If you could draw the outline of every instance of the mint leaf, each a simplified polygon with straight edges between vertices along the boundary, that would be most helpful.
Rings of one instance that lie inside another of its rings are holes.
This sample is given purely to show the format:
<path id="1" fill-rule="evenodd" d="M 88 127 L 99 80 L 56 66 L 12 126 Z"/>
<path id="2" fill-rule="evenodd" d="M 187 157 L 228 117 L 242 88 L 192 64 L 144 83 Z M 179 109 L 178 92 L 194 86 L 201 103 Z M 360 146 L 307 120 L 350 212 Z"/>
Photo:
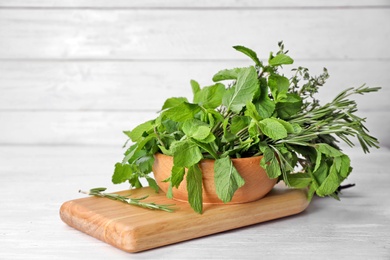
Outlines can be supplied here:
<path id="1" fill-rule="evenodd" d="M 228 69 L 222 70 L 215 74 L 212 79 L 215 82 L 226 80 L 233 80 L 237 79 L 239 74 L 244 68 L 234 68 L 232 69 Z"/>
<path id="2" fill-rule="evenodd" d="M 184 133 L 188 136 L 200 141 L 205 139 L 210 135 L 211 129 L 209 125 L 199 120 L 195 119 L 193 119 L 185 121 L 182 128 Z"/>
<path id="3" fill-rule="evenodd" d="M 201 214 L 203 210 L 202 186 L 202 173 L 197 163 L 194 165 L 188 168 L 188 170 L 186 178 L 188 197 L 188 201 L 190 205 L 194 210 L 196 212 Z"/>
<path id="4" fill-rule="evenodd" d="M 297 113 L 301 111 L 302 101 L 302 99 L 296 94 L 286 93 L 286 98 L 278 101 L 275 108 L 280 118 L 285 119 L 287 119 L 292 116 L 297 114 Z"/>
<path id="5" fill-rule="evenodd" d="M 253 60 L 257 66 L 263 67 L 262 63 L 261 62 L 258 58 L 256 52 L 246 47 L 242 46 L 233 46 L 234 49 L 243 53 Z"/>
<path id="6" fill-rule="evenodd" d="M 236 116 L 232 118 L 231 121 L 230 129 L 231 133 L 235 135 L 236 134 L 241 130 L 245 128 L 245 127 L 249 125 L 251 119 L 247 116 Z"/>
<path id="7" fill-rule="evenodd" d="M 305 173 L 297 173 L 293 174 L 289 174 L 287 175 L 288 181 L 290 186 L 296 188 L 304 188 L 308 187 L 311 184 L 312 180 L 309 174 Z"/>
<path id="8" fill-rule="evenodd" d="M 230 158 L 228 157 L 215 160 L 214 169 L 215 173 L 214 177 L 217 195 L 225 203 L 230 202 L 236 190 L 244 185 L 245 183 L 244 179 L 240 175 L 234 166 Z"/>
<path id="9" fill-rule="evenodd" d="M 133 165 L 118 163 L 116 163 L 114 173 L 112 177 L 112 183 L 115 184 L 123 183 L 124 182 L 131 178 L 133 173 L 135 169 Z"/>
<path id="10" fill-rule="evenodd" d="M 197 114 L 201 109 L 197 104 L 193 104 L 185 102 L 184 102 L 163 112 L 163 116 L 177 122 L 183 122 L 190 119 L 194 118 L 195 114 Z"/>
<path id="11" fill-rule="evenodd" d="M 172 143 L 171 148 L 173 152 L 174 165 L 178 167 L 185 167 L 187 168 L 192 166 L 196 164 L 203 158 L 202 154 L 198 145 L 194 143 L 187 139 L 185 140 L 179 141 Z"/>
<path id="12" fill-rule="evenodd" d="M 225 86 L 221 83 L 217 83 L 214 85 L 203 88 L 195 94 L 194 99 L 194 103 L 196 103 L 205 108 L 209 108 L 213 109 L 216 108 L 221 105 L 222 101 L 222 98 L 226 90 Z"/>
<path id="13" fill-rule="evenodd" d="M 278 140 L 287 137 L 287 131 L 283 125 L 277 119 L 273 118 L 267 118 L 265 119 L 264 119 L 259 122 L 259 126 L 261 130 L 265 135 L 274 140 Z"/>
<path id="14" fill-rule="evenodd" d="M 279 54 L 278 54 L 274 57 L 268 60 L 269 64 L 269 65 L 274 66 L 278 66 L 286 64 L 286 65 L 291 64 L 295 61 L 294 60 L 286 54 L 281 53 Z"/>
<path id="15" fill-rule="evenodd" d="M 324 196 L 333 194 L 337 189 L 339 186 L 341 181 L 340 181 L 339 177 L 335 164 L 332 164 L 332 165 L 329 170 L 329 174 L 326 178 L 321 184 L 316 191 L 317 195 L 321 196 L 322 197 Z"/>
<path id="16" fill-rule="evenodd" d="M 248 101 L 252 101 L 255 93 L 259 90 L 259 83 L 257 79 L 257 73 L 254 67 L 252 66 L 241 70 L 239 74 L 235 85 L 229 89 L 227 91 L 224 95 L 222 100 L 222 104 L 226 106 L 230 110 L 234 112 L 239 113 Z"/>
<path id="17" fill-rule="evenodd" d="M 198 82 L 194 80 L 191 80 L 190 82 L 192 90 L 194 97 L 200 90 L 200 86 Z"/>
<path id="18" fill-rule="evenodd" d="M 266 79 L 262 78 L 261 78 L 259 82 L 260 84 L 260 93 L 259 97 L 257 101 L 254 101 L 254 104 L 261 118 L 266 118 L 271 117 L 275 109 L 275 102 L 270 99 L 269 96 L 268 85 Z"/>
<path id="19" fill-rule="evenodd" d="M 124 132 L 133 142 L 137 142 L 138 141 L 142 138 L 144 133 L 152 130 L 154 125 L 154 120 L 149 120 L 137 126 L 131 131 L 124 131 Z"/>
<path id="20" fill-rule="evenodd" d="M 287 94 L 289 87 L 290 83 L 288 79 L 286 77 L 275 74 L 273 74 L 269 76 L 268 80 L 268 84 L 271 90 L 272 94 L 272 95 L 276 101 L 277 102 L 284 99 L 285 98 L 287 98 L 286 94 Z"/>
<path id="21" fill-rule="evenodd" d="M 254 119 L 257 121 L 261 120 L 262 119 L 256 108 L 256 107 L 252 102 L 248 102 L 246 105 L 246 108 L 245 115 Z"/>
<path id="22" fill-rule="evenodd" d="M 260 162 L 260 166 L 264 169 L 266 170 L 267 176 L 271 179 L 277 178 L 278 177 L 282 174 L 279 163 L 276 157 L 274 151 L 270 148 L 268 147 L 267 146 L 263 152 L 263 157 Z"/>
<path id="23" fill-rule="evenodd" d="M 323 143 L 319 143 L 321 144 L 316 144 L 316 149 L 320 152 L 327 155 L 332 157 L 336 157 L 344 155 L 343 153 L 327 144 Z"/>
<path id="24" fill-rule="evenodd" d="M 182 181 L 184 177 L 185 172 L 185 168 L 181 167 L 173 166 L 171 172 L 171 179 L 170 179 L 172 186 L 178 188 Z"/>
<path id="25" fill-rule="evenodd" d="M 165 109 L 177 106 L 185 102 L 188 102 L 187 98 L 183 97 L 171 97 L 173 98 L 168 98 L 164 103 L 162 110 L 166 110 Z"/>
<path id="26" fill-rule="evenodd" d="M 154 179 L 147 175 L 145 175 L 145 177 L 149 185 L 149 187 L 151 187 L 154 191 L 155 189 L 156 194 L 159 190 L 159 187 L 156 182 L 155 179 Z"/>

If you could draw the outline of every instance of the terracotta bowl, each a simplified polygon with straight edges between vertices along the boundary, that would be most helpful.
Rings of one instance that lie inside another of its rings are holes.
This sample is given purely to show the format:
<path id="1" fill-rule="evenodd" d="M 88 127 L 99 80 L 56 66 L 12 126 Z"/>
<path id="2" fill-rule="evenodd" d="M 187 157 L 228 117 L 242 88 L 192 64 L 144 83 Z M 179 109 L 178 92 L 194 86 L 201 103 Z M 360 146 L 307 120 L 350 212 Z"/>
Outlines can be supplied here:
<path id="1" fill-rule="evenodd" d="M 229 204 L 244 203 L 257 200 L 265 196 L 273 188 L 277 181 L 277 179 L 269 179 L 264 169 L 260 165 L 261 156 L 255 157 L 232 159 L 234 165 L 245 181 L 245 185 L 237 190 Z M 203 174 L 203 203 L 223 204 L 216 194 L 214 180 L 214 160 L 207 159 L 200 161 L 200 167 Z M 173 164 L 173 157 L 158 153 L 159 154 L 155 154 L 155 161 L 153 167 L 153 173 L 158 184 L 162 191 L 166 193 L 168 189 L 169 183 L 163 181 L 171 176 L 171 171 Z M 188 196 L 186 184 L 186 180 L 184 178 L 178 189 L 173 188 L 173 199 L 181 201 L 188 201 Z"/>

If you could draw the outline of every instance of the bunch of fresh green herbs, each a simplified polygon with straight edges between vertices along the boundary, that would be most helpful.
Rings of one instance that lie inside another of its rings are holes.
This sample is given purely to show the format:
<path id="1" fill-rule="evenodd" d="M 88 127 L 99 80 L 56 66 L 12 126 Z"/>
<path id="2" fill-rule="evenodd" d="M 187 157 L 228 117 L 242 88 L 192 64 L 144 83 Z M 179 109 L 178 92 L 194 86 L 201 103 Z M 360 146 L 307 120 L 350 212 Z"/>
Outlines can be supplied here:
<path id="1" fill-rule="evenodd" d="M 378 91 L 380 89 L 363 86 L 344 90 L 330 102 L 323 105 L 314 97 L 329 76 L 326 68 L 319 77 L 311 77 L 307 69 L 300 67 L 292 69 L 292 75 L 289 79 L 280 71 L 282 67 L 293 63 L 293 59 L 287 55 L 282 42 L 279 42 L 279 52 L 270 54 L 267 66 L 261 62 L 254 51 L 242 46 L 233 46 L 236 50 L 248 56 L 253 60 L 254 66 L 221 70 L 212 79 L 215 84 L 201 88 L 195 80 L 191 81 L 193 100 L 182 97 L 173 97 L 166 100 L 159 115 L 155 118 L 139 125 L 132 130 L 124 132 L 133 143 L 127 150 L 123 161 L 116 164 L 112 180 L 115 184 L 127 181 L 135 188 L 141 187 L 140 178 L 145 178 L 157 192 L 159 187 L 151 175 L 155 152 L 173 156 L 174 165 L 170 177 L 165 181 L 170 183 L 167 197 L 172 197 L 172 189 L 177 188 L 185 178 L 187 185 L 190 206 L 198 213 L 202 213 L 202 173 L 198 163 L 205 158 L 215 159 L 215 183 L 218 196 L 224 203 L 229 202 L 237 189 L 244 185 L 244 181 L 232 163 L 231 158 L 249 157 L 262 155 L 261 165 L 266 171 L 270 178 L 277 178 L 293 188 L 309 188 L 309 200 L 313 195 L 337 197 L 338 189 L 341 183 L 351 173 L 350 159 L 337 145 L 339 139 L 352 146 L 351 136 L 357 138 L 364 152 L 369 152 L 370 147 L 378 147 L 378 140 L 369 134 L 367 129 L 364 125 L 365 119 L 356 116 L 357 107 L 356 102 L 348 98 L 352 95 Z"/>

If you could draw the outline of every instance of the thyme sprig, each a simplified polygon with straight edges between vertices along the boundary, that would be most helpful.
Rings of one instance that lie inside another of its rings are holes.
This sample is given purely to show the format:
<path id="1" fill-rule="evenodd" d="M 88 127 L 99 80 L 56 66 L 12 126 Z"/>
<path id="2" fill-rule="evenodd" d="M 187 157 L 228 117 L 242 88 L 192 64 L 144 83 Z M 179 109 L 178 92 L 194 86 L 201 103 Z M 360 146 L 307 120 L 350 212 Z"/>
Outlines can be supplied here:
<path id="1" fill-rule="evenodd" d="M 123 196 L 118 194 L 112 193 L 105 193 L 103 192 L 107 189 L 106 188 L 101 187 L 97 188 L 94 188 L 89 190 L 89 192 L 79 190 L 79 192 L 85 194 L 100 197 L 108 198 L 108 199 L 120 201 L 127 204 L 153 210 L 160 210 L 168 212 L 174 212 L 174 208 L 171 207 L 175 204 L 158 204 L 151 202 L 143 202 L 142 200 L 148 198 L 148 195 L 138 198 L 131 198 L 129 197 L 130 195 Z"/>

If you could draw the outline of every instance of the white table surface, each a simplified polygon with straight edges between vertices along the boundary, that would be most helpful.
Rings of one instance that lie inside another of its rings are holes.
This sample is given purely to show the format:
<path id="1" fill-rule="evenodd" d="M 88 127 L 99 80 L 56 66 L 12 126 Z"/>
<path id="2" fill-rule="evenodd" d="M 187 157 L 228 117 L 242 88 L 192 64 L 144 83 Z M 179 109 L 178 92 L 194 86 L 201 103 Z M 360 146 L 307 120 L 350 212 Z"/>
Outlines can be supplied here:
<path id="1" fill-rule="evenodd" d="M 351 156 L 354 171 L 345 183 L 356 183 L 356 187 L 344 191 L 340 202 L 330 198 L 315 198 L 306 210 L 298 215 L 204 237 L 135 254 L 127 253 L 67 226 L 59 219 L 59 208 L 63 202 L 86 196 L 78 193 L 78 189 L 87 189 L 99 186 L 106 186 L 111 191 L 126 189 L 127 185 L 111 185 L 110 181 L 114 163 L 121 158 L 122 148 L 107 146 L 0 146 L 0 175 L 1 179 L 0 214 L 0 259 L 390 259 L 390 210 L 389 193 L 390 175 L 388 169 L 390 165 L 390 151 L 384 147 L 365 156 L 358 148 L 345 151 Z"/>

